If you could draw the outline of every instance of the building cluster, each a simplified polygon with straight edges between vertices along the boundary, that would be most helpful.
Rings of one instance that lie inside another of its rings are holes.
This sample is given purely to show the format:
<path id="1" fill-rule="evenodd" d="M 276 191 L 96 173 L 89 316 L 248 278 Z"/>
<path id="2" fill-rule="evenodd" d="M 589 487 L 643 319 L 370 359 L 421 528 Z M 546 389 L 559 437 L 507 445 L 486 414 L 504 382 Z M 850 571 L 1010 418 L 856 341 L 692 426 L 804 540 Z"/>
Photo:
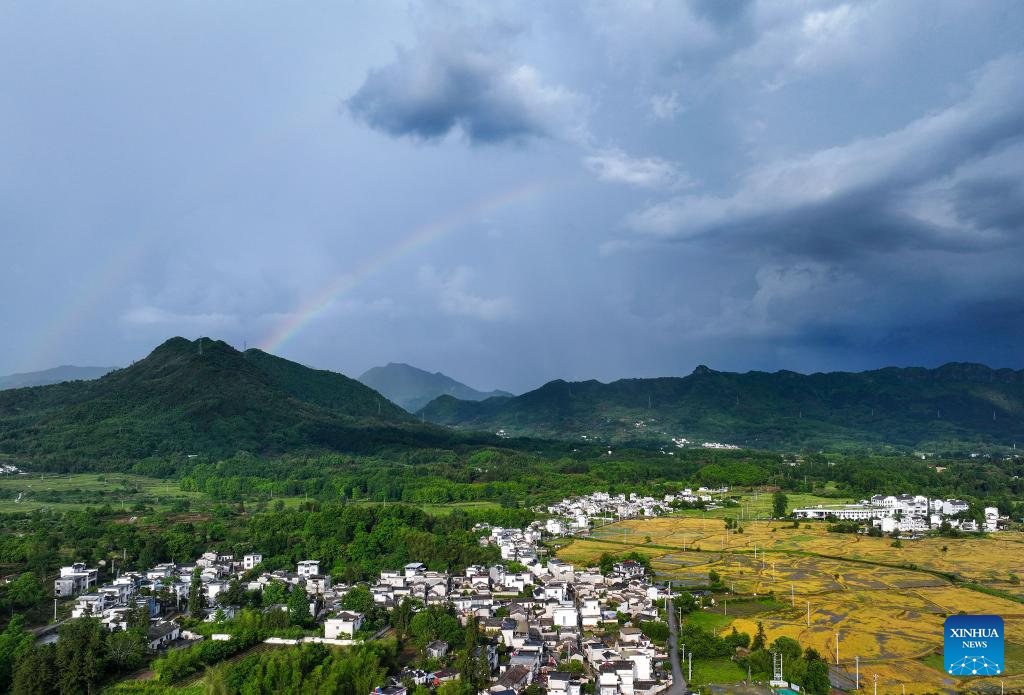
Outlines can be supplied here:
<path id="1" fill-rule="evenodd" d="M 160 563 L 143 572 L 130 571 L 121 573 L 111 582 L 97 586 L 98 570 L 78 563 L 62 568 L 54 584 L 54 596 L 60 598 L 77 597 L 71 612 L 72 619 L 87 616 L 99 618 L 108 629 L 127 629 L 128 613 L 145 605 L 152 620 L 149 631 L 151 649 L 159 649 L 182 636 L 179 625 L 175 621 L 158 619 L 161 612 L 172 612 L 186 606 L 196 577 L 201 584 L 200 593 L 206 606 L 206 619 L 213 621 L 219 609 L 228 619 L 234 615 L 234 606 L 219 606 L 218 596 L 229 588 L 231 583 L 262 563 L 263 557 L 257 553 L 246 554 L 240 561 L 233 556 L 207 552 L 192 563 Z M 340 609 L 340 600 L 348 587 L 333 587 L 330 575 L 320 574 L 318 561 L 301 561 L 294 572 L 279 571 L 262 573 L 244 585 L 249 590 L 265 588 L 271 581 L 279 581 L 289 588 L 301 585 L 311 598 L 310 605 L 311 615 L 321 615 Z M 355 632 L 349 624 L 347 632 Z"/>
<path id="2" fill-rule="evenodd" d="M 376 608 L 389 609 L 415 598 L 417 609 L 437 605 L 450 607 L 464 625 L 477 620 L 485 639 L 479 651 L 491 669 L 490 695 L 514 695 L 535 683 L 554 695 L 580 695 L 583 683 L 593 683 L 597 695 L 653 695 L 668 687 L 670 678 L 663 666 L 668 654 L 633 626 L 620 627 L 619 616 L 628 615 L 635 624 L 659 619 L 655 601 L 663 595 L 646 577 L 644 566 L 630 559 L 617 563 L 606 576 L 597 568 L 578 568 L 554 557 L 543 559 L 538 544 L 545 531 L 540 521 L 521 529 L 480 526 L 481 544 L 497 547 L 503 560 L 492 566 L 470 566 L 460 573 L 436 572 L 417 562 L 384 572 L 368 587 Z M 368 616 L 342 608 L 341 601 L 351 586 L 335 584 L 314 559 L 299 562 L 294 571 L 258 571 L 264 557 L 254 552 L 237 558 L 210 552 L 190 563 L 161 563 L 144 572 L 122 572 L 111 583 L 98 584 L 99 571 L 79 563 L 63 568 L 54 586 L 56 596 L 75 599 L 71 617 L 95 616 L 110 629 L 127 629 L 130 612 L 145 608 L 150 617 L 149 644 L 156 651 L 177 640 L 201 638 L 160 614 L 185 610 L 195 580 L 200 582 L 208 620 L 215 620 L 218 610 L 230 619 L 235 608 L 217 600 L 233 581 L 246 578 L 245 589 L 265 589 L 275 581 L 289 588 L 302 587 L 310 598 L 310 610 L 324 636 L 292 640 L 269 638 L 277 643 L 320 641 L 344 644 L 358 635 Z M 431 671 L 407 669 L 377 690 L 383 695 L 406 695 L 403 681 L 435 685 L 460 677 L 447 643 L 437 640 L 427 645 L 423 654 L 441 667 Z M 647 498 L 602 495 L 588 501 L 588 514 L 606 513 L 610 509 L 660 509 L 661 503 Z M 231 639 L 226 633 L 213 638 Z"/>
<path id="3" fill-rule="evenodd" d="M 636 622 L 659 620 L 655 601 L 663 595 L 647 580 L 643 565 L 629 559 L 615 564 L 611 573 L 605 576 L 596 568 L 579 569 L 556 558 L 540 560 L 536 544 L 541 535 L 537 523 L 525 529 L 490 528 L 480 542 L 499 547 L 504 563 L 488 567 L 470 566 L 460 576 L 428 571 L 418 562 L 406 566 L 403 571 L 382 572 L 377 584 L 371 587 L 375 602 L 384 608 L 396 605 L 409 595 L 427 604 L 451 605 L 462 622 L 478 621 L 486 637 L 483 649 L 493 678 L 486 690 L 490 695 L 513 695 L 536 683 L 553 695 L 580 695 L 583 679 L 593 683 L 598 695 L 652 695 L 667 688 L 670 678 L 662 668 L 667 652 L 652 643 L 638 627 L 619 627 L 619 614 L 629 615 Z M 378 690 L 383 695 L 405 695 L 404 681 L 435 685 L 460 676 L 449 667 L 435 671 L 407 670 Z M 426 646 L 426 657 L 442 660 L 448 653 L 448 644 L 437 640 Z M 580 676 L 561 669 L 574 660 L 583 667 L 572 669 Z M 587 636 L 602 632 L 603 638 Z"/>
<path id="4" fill-rule="evenodd" d="M 901 494 L 897 495 L 876 495 L 855 504 L 839 505 L 824 505 L 794 510 L 794 515 L 803 518 L 869 522 L 886 533 L 894 532 L 915 534 L 937 529 L 944 523 L 964 531 L 998 531 L 1000 521 L 998 507 L 985 507 L 984 520 L 981 526 L 973 519 L 962 518 L 962 514 L 970 509 L 968 503 L 957 499 L 934 499 L 920 495 Z"/>
<path id="5" fill-rule="evenodd" d="M 606 521 L 625 518 L 652 517 L 672 511 L 671 502 L 677 498 L 672 496 L 660 499 L 635 493 L 613 495 L 606 492 L 596 492 L 588 495 L 572 498 L 565 498 L 561 502 L 545 507 L 543 511 L 558 518 L 548 520 L 545 530 L 554 535 L 562 535 L 587 531 L 595 521 Z"/>

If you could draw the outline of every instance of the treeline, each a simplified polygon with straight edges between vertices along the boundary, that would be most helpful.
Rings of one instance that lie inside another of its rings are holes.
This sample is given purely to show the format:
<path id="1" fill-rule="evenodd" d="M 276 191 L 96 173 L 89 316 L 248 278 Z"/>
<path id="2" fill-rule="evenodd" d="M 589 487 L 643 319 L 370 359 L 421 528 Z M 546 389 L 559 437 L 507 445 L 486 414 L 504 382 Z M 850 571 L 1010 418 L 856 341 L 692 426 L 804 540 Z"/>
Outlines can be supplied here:
<path id="1" fill-rule="evenodd" d="M 57 643 L 34 647 L 32 636 L 18 644 L 13 665 L 13 673 L 0 690 L 5 690 L 8 684 L 12 695 L 76 695 L 97 693 L 105 681 L 133 671 L 143 664 L 148 655 L 146 633 L 149 622 L 148 608 L 143 606 L 130 612 L 127 619 L 128 629 L 110 632 L 97 618 L 82 618 L 66 622 L 59 629 Z M 7 664 L 3 664 L 5 655 L 0 652 L 1 675 L 8 675 Z M 12 630 L 13 620 L 4 635 Z"/>
<path id="2" fill-rule="evenodd" d="M 670 454 L 648 449 L 627 449 L 609 454 L 602 448 L 565 452 L 532 453 L 492 447 L 462 451 L 428 450 L 409 452 L 394 458 L 356 458 L 330 455 L 265 459 L 244 453 L 223 460 L 179 464 L 176 474 L 184 491 L 201 492 L 221 501 L 262 500 L 300 496 L 328 501 L 363 500 L 428 504 L 480 501 L 492 501 L 509 505 L 544 502 L 598 490 L 660 494 L 677 491 L 687 485 L 766 485 L 779 476 L 785 464 L 779 455 L 759 452 L 709 452 L 701 450 L 680 450 Z M 149 464 L 133 472 L 143 473 L 156 467 Z"/>
<path id="3" fill-rule="evenodd" d="M 320 645 L 307 645 L 300 648 L 269 651 L 248 656 L 235 663 L 211 669 L 205 677 L 205 690 L 226 695 L 296 695 L 319 694 L 344 695 L 365 695 L 384 683 L 389 669 L 395 661 L 396 647 L 393 641 L 376 641 L 344 649 L 330 648 Z"/>

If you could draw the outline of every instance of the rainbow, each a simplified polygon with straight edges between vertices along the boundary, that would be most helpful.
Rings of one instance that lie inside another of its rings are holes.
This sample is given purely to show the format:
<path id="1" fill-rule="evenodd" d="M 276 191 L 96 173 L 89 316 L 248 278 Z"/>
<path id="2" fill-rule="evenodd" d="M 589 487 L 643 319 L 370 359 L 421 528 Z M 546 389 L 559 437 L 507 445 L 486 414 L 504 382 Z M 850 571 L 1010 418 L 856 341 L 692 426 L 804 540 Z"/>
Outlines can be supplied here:
<path id="1" fill-rule="evenodd" d="M 500 208 L 537 196 L 550 189 L 552 181 L 535 181 L 477 201 L 438 220 L 418 227 L 389 248 L 369 258 L 352 271 L 333 278 L 315 293 L 298 309 L 289 313 L 283 321 L 257 344 L 266 352 L 275 352 L 329 309 L 341 297 L 372 275 L 396 260 L 443 237 L 482 215 Z"/>

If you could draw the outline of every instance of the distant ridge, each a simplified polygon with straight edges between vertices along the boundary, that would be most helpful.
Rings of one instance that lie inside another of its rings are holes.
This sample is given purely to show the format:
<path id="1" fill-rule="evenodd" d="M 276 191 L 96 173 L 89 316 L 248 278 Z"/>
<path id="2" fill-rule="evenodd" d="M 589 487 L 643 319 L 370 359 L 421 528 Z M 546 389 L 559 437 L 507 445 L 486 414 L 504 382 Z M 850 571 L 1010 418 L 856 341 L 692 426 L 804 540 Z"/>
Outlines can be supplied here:
<path id="1" fill-rule="evenodd" d="M 221 341 L 204 338 L 192 341 L 179 337 L 164 342 L 142 360 L 92 381 L 77 381 L 39 387 L 0 391 L 0 453 L 37 465 L 73 471 L 79 467 L 116 469 L 131 461 L 180 452 L 222 456 L 244 451 L 258 454 L 326 450 L 349 452 L 379 451 L 381 447 L 444 446 L 456 436 L 437 426 L 422 423 L 372 389 L 341 374 L 311 368 L 256 350 L 241 352 Z"/>
<path id="2" fill-rule="evenodd" d="M 389 363 L 385 366 L 371 368 L 359 377 L 359 381 L 376 390 L 410 412 L 417 412 L 431 401 L 443 394 L 462 400 L 477 401 L 493 397 L 513 397 L 511 393 L 497 390 L 488 392 L 482 392 L 472 388 L 440 372 L 431 373 L 404 363 Z"/>
<path id="3" fill-rule="evenodd" d="M 69 381 L 97 379 L 114 370 L 114 367 L 100 367 L 65 365 L 38 371 L 0 376 L 0 390 L 48 385 Z"/>
<path id="4" fill-rule="evenodd" d="M 517 397 L 473 402 L 442 395 L 419 412 L 426 421 L 464 428 L 494 431 L 501 429 L 512 435 L 573 438 L 593 437 L 606 442 L 645 441 L 671 444 L 671 437 L 697 441 L 712 440 L 758 448 L 790 449 L 809 448 L 937 448 L 1024 444 L 1024 372 L 969 363 L 950 363 L 934 369 L 893 367 L 857 373 L 839 372 L 804 375 L 792 371 L 731 373 L 698 366 L 690 376 L 643 379 L 624 379 L 605 384 L 597 381 L 567 382 L 558 379 Z"/>

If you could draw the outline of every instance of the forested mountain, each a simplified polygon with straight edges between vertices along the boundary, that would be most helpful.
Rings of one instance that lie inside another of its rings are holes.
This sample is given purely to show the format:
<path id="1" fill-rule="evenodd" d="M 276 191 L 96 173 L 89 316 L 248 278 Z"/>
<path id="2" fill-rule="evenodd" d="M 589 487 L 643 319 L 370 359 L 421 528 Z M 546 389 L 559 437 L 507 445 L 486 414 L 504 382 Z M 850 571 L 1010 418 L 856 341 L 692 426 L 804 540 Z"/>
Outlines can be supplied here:
<path id="1" fill-rule="evenodd" d="M 93 381 L 82 381 L 0 392 L 0 452 L 20 461 L 57 468 L 111 468 L 156 454 L 185 453 L 228 455 L 238 451 L 261 453 L 326 449 L 345 452 L 367 451 L 395 445 L 430 446 L 450 442 L 453 435 L 437 427 L 423 424 L 371 389 L 344 375 L 313 369 L 252 349 L 243 354 L 220 340 L 172 338 L 158 347 L 145 359 Z"/>
<path id="2" fill-rule="evenodd" d="M 379 392 L 410 412 L 416 412 L 440 395 L 448 395 L 461 400 L 478 401 L 493 397 L 510 397 L 514 394 L 498 390 L 482 392 L 472 388 L 440 372 L 431 373 L 407 364 L 399 363 L 390 363 L 385 366 L 372 368 L 359 377 L 359 381 Z"/>
<path id="3" fill-rule="evenodd" d="M 97 379 L 116 368 L 110 367 L 84 367 L 66 365 L 39 371 L 0 376 L 0 390 L 38 386 L 54 384 L 68 381 Z"/>
<path id="4" fill-rule="evenodd" d="M 789 371 L 733 373 L 715 371 L 703 366 L 683 378 L 625 379 L 606 384 L 595 381 L 568 383 L 559 379 L 513 399 L 495 398 L 476 403 L 443 396 L 430 403 L 419 414 L 430 422 L 493 431 L 501 428 L 514 435 L 596 437 L 604 441 L 652 440 L 666 442 L 676 436 L 698 441 L 713 440 L 759 448 L 856 447 L 948 448 L 984 444 L 1011 446 L 1016 441 L 1024 442 L 1024 372 L 966 363 L 951 363 L 938 368 L 889 368 L 857 373 L 836 372 L 805 375 Z"/>

